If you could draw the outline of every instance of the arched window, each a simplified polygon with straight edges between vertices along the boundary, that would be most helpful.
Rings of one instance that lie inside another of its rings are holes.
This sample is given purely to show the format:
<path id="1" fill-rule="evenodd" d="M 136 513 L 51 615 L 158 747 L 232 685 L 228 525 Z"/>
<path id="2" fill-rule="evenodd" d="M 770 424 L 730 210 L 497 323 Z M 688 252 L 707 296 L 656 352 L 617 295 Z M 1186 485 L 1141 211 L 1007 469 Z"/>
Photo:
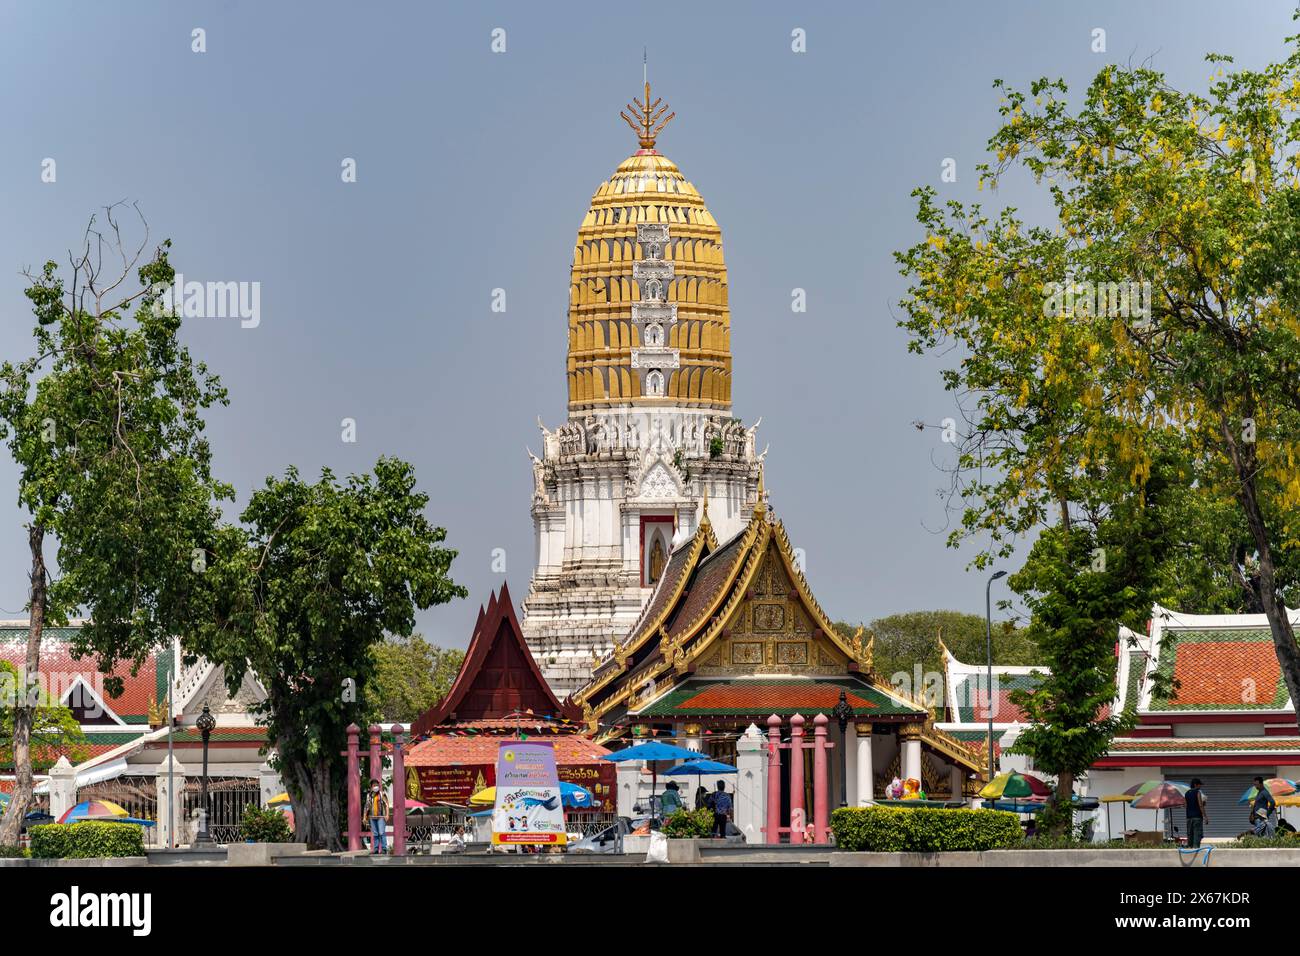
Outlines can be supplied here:
<path id="1" fill-rule="evenodd" d="M 646 334 L 646 345 L 652 347 L 662 347 L 664 340 L 663 327 L 656 324 L 647 327 Z"/>
<path id="2" fill-rule="evenodd" d="M 662 373 L 657 370 L 651 372 L 647 375 L 646 382 L 646 391 L 649 396 L 662 396 L 664 392 L 664 382 Z"/>

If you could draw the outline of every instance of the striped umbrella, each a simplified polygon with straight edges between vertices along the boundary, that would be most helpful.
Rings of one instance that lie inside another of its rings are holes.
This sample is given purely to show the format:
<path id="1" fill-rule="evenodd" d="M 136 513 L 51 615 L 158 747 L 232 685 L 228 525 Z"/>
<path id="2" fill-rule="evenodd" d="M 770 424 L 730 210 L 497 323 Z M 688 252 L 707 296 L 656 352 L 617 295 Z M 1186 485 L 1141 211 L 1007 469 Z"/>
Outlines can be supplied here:
<path id="1" fill-rule="evenodd" d="M 979 791 L 979 796 L 986 799 L 1001 799 L 1051 795 L 1051 788 L 1040 779 L 1032 775 L 1010 771 L 999 774 Z"/>
<path id="2" fill-rule="evenodd" d="M 1168 809 L 1186 805 L 1184 794 L 1191 786 L 1181 787 L 1171 782 L 1161 782 L 1133 800 L 1130 805 L 1137 809 Z M 1172 814 L 1167 814 L 1167 819 L 1170 829 L 1171 839 L 1173 823 Z"/>
<path id="3" fill-rule="evenodd" d="M 79 803 L 67 810 L 58 820 L 59 824 L 76 822 L 83 820 L 103 820 L 113 818 L 129 818 L 131 814 L 127 810 L 114 802 L 102 799 L 91 799 Z"/>
<path id="4" fill-rule="evenodd" d="M 1288 796 L 1296 793 L 1298 789 L 1294 781 L 1283 778 L 1269 778 L 1264 781 L 1265 788 L 1275 797 Z M 1245 804 L 1254 800 L 1258 793 L 1257 788 L 1252 785 L 1245 792 L 1239 800 L 1239 804 Z"/>

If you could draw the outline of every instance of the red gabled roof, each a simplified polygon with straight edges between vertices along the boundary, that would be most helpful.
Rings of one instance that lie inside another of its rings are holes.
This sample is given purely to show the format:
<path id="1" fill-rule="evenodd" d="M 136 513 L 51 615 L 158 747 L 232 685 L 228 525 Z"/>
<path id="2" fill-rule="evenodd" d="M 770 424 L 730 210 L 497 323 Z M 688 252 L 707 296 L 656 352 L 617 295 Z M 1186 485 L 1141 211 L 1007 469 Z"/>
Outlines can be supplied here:
<path id="1" fill-rule="evenodd" d="M 413 722 L 412 733 L 418 736 L 446 723 L 499 719 L 511 714 L 530 710 L 540 716 L 552 715 L 576 720 L 579 716 L 577 709 L 558 700 L 544 678 L 523 637 L 508 590 L 504 583 L 499 595 L 492 593 L 486 611 L 482 607 L 464 660 L 451 689 L 442 701 Z"/>

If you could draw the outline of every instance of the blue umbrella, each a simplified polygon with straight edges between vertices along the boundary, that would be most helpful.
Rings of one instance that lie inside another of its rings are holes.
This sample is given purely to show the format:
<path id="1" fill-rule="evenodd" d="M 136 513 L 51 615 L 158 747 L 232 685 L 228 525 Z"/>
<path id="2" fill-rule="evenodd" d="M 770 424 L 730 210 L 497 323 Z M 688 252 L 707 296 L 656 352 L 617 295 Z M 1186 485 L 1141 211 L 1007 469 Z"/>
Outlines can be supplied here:
<path id="1" fill-rule="evenodd" d="M 693 775 L 738 773 L 737 767 L 706 758 L 697 758 L 688 760 L 665 771 L 665 775 Z"/>
<path id="2" fill-rule="evenodd" d="M 601 759 L 618 762 L 629 761 L 695 760 L 702 758 L 698 752 L 667 744 L 653 741 L 646 743 L 632 746 L 610 754 L 603 755 Z M 652 813 L 657 789 L 657 770 L 652 765 L 652 796 L 651 805 Z"/>
<path id="3" fill-rule="evenodd" d="M 636 745 L 605 755 L 601 759 L 618 762 L 630 760 L 647 761 L 678 760 L 691 760 L 702 759 L 699 752 L 655 741 Z"/>

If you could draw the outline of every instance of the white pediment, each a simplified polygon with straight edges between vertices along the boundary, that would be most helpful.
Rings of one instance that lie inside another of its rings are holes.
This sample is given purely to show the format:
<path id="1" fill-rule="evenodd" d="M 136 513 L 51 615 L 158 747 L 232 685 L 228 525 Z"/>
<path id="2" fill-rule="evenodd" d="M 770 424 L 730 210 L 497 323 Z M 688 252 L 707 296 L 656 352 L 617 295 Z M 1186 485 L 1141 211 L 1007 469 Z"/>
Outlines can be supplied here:
<path id="1" fill-rule="evenodd" d="M 668 466 L 662 460 L 652 464 L 644 474 L 640 482 L 638 494 L 638 498 L 651 500 L 660 499 L 674 499 L 682 496 L 682 491 L 677 480 Z"/>

